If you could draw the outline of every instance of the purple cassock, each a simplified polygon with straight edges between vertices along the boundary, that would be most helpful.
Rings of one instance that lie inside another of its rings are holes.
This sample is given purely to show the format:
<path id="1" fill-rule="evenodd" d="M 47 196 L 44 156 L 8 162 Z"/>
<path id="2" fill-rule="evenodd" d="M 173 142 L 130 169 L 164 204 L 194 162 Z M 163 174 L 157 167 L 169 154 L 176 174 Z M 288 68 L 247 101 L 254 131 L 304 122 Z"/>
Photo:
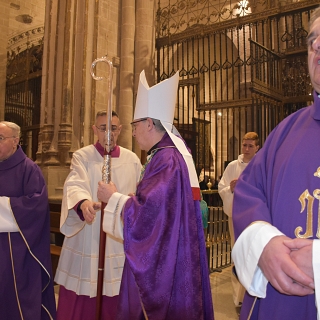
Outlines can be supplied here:
<path id="1" fill-rule="evenodd" d="M 127 201 L 123 210 L 125 263 L 119 296 L 118 319 L 125 320 L 132 320 L 145 319 L 144 311 L 149 320 L 210 320 L 214 318 L 204 237 L 200 207 L 199 201 L 193 200 L 187 167 L 183 158 L 166 133 L 162 139 L 156 146 L 151 160 L 148 159 L 142 179 L 137 186 L 136 195 Z"/>
<path id="2" fill-rule="evenodd" d="M 20 232 L 0 232 L 0 319 L 7 319 L 16 320 L 20 319 L 29 320 L 38 320 L 55 319 L 56 314 L 51 267 L 50 244 L 50 220 L 47 190 L 40 168 L 23 153 L 19 145 L 17 151 L 7 160 L 0 163 L 0 196 L 10 197 L 10 205 Z"/>
<path id="3" fill-rule="evenodd" d="M 269 135 L 263 147 L 249 164 L 238 181 L 236 186 L 233 207 L 233 217 L 235 236 L 238 237 L 245 228 L 255 221 L 265 221 L 276 227 L 288 237 L 295 238 L 317 239 L 317 233 L 320 227 L 320 217 L 318 212 L 320 195 L 320 147 L 319 143 L 320 131 L 320 98 L 314 93 L 314 104 L 298 111 L 284 119 Z M 254 303 L 255 298 L 246 294 L 242 307 L 240 319 L 279 320 L 306 319 L 315 320 L 317 317 L 314 294 L 302 297 L 285 295 L 276 290 L 268 283 L 266 298 L 259 299 Z M 252 316 L 248 317 L 253 306 Z"/>

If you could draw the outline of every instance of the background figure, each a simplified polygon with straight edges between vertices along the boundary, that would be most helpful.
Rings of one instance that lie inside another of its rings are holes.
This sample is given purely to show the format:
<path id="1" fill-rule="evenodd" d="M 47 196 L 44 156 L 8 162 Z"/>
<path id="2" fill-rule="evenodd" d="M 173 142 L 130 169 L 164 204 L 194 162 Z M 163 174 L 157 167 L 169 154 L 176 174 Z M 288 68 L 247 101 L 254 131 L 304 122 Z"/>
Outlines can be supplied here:
<path id="1" fill-rule="evenodd" d="M 283 320 L 302 319 L 315 320 L 320 318 L 316 306 L 320 307 L 320 266 L 319 221 L 320 153 L 318 138 L 320 134 L 320 7 L 311 16 L 309 34 L 307 38 L 308 50 L 308 65 L 311 82 L 315 91 L 313 95 L 314 101 L 313 105 L 299 110 L 286 118 L 270 133 L 262 149 L 250 163 L 239 179 L 235 191 L 233 218 L 237 240 L 232 253 L 239 278 L 247 290 L 241 311 L 240 319 L 279 319 Z"/>
<path id="2" fill-rule="evenodd" d="M 207 190 L 208 188 L 207 184 L 209 181 L 209 174 L 208 176 L 209 171 L 207 169 L 207 171 L 203 168 L 200 173 L 199 176 L 199 185 L 201 190 Z M 214 182 L 212 181 L 211 181 L 212 183 Z"/>
<path id="3" fill-rule="evenodd" d="M 143 70 L 140 76 L 133 126 L 133 134 L 141 149 L 149 152 L 135 196 L 129 197 L 118 192 L 113 183 L 107 184 L 99 182 L 98 197 L 103 201 L 108 202 L 104 217 L 104 230 L 115 237 L 124 238 L 126 258 L 120 292 L 118 319 L 125 320 L 155 319 L 168 320 L 184 319 L 193 320 L 213 320 L 213 311 L 205 244 L 200 208 L 200 192 L 198 180 L 192 158 L 182 139 L 176 136 L 178 133 L 172 124 L 179 77 L 179 72 L 149 89 Z"/>
<path id="4" fill-rule="evenodd" d="M 107 116 L 105 111 L 97 112 L 95 124 L 91 127 L 98 139 L 95 145 L 90 145 L 74 152 L 71 164 L 71 170 L 65 182 L 60 225 L 62 233 L 66 236 L 63 245 L 56 273 L 55 281 L 60 284 L 60 288 L 57 318 L 68 320 L 72 319 L 83 320 L 95 319 L 97 284 L 98 258 L 99 248 L 100 224 L 100 210 L 101 204 L 96 197 L 98 184 L 102 177 L 103 156 Z M 141 165 L 139 158 L 131 151 L 116 145 L 121 129 L 120 121 L 116 113 L 112 111 L 112 129 L 111 176 L 118 189 L 125 194 L 134 193 L 140 175 Z M 123 241 L 107 235 L 106 244 L 102 314 L 103 319 L 115 319 L 124 261 Z"/>
<path id="5" fill-rule="evenodd" d="M 50 251 L 50 217 L 47 191 L 45 181 L 39 167 L 26 156 L 19 145 L 20 127 L 12 122 L 0 121 L 0 128 L 0 261 L 0 319 L 9 319 L 42 320 L 56 318 L 56 309 L 53 286 L 52 271 Z"/>
<path id="6" fill-rule="evenodd" d="M 208 211 L 209 211 L 207 203 L 203 199 L 202 193 L 201 192 L 201 197 L 200 204 L 202 220 L 203 227 L 205 230 L 208 226 Z"/>
<path id="7" fill-rule="evenodd" d="M 202 218 L 203 227 L 205 230 L 208 226 L 208 207 L 207 202 L 203 199 L 203 195 L 201 191 L 200 191 L 201 195 L 200 205 Z M 207 182 L 209 179 L 207 175 L 205 175 L 204 169 L 202 169 L 199 175 L 199 182 L 200 190 L 206 190 L 205 189 L 207 188 L 204 188 L 204 183 L 207 176 Z M 202 187 L 201 185 L 202 183 Z"/>
<path id="8" fill-rule="evenodd" d="M 221 198 L 223 202 L 223 208 L 224 212 L 228 215 L 228 221 L 229 231 L 231 239 L 231 247 L 233 247 L 235 241 L 234 238 L 234 231 L 232 219 L 232 214 L 234 191 L 238 178 L 243 171 L 259 149 L 259 138 L 257 133 L 253 132 L 249 132 L 244 135 L 242 142 L 242 154 L 238 156 L 238 159 L 233 161 L 228 164 L 218 185 L 218 191 Z M 233 273 L 231 277 L 233 289 L 233 299 L 236 306 L 240 306 L 242 302 L 245 291 L 243 287 L 239 282 Z"/>

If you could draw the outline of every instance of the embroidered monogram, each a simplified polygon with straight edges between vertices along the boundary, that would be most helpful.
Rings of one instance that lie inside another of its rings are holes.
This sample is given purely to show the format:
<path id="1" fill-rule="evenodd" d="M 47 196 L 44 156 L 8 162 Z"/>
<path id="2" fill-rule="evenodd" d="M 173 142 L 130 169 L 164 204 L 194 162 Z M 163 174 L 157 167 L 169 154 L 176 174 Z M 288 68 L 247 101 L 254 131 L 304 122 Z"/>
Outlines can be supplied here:
<path id="1" fill-rule="evenodd" d="M 301 209 L 300 213 L 302 213 L 306 208 L 307 206 L 307 215 L 305 233 L 301 234 L 303 230 L 303 226 L 298 226 L 295 230 L 295 236 L 298 238 L 303 238 L 305 239 L 313 237 L 313 207 L 314 201 L 315 199 L 320 200 L 320 189 L 316 189 L 314 190 L 312 195 L 310 194 L 308 189 L 307 189 L 300 195 L 299 200 L 301 204 Z M 318 224 L 316 236 L 318 238 L 320 238 L 320 208 L 319 206 L 318 215 Z M 315 177 L 319 177 L 320 179 L 320 168 L 319 166 L 317 170 L 314 174 Z"/>

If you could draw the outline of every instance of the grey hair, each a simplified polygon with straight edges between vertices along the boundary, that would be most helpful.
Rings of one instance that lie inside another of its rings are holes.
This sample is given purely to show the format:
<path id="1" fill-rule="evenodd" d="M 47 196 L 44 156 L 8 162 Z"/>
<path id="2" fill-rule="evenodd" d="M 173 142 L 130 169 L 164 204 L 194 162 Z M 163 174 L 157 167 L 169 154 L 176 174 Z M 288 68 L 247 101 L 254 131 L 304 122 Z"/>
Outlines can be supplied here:
<path id="1" fill-rule="evenodd" d="M 165 128 L 162 126 L 164 125 L 162 125 L 160 120 L 151 118 L 154 124 L 156 131 L 161 132 L 166 132 Z"/>
<path id="2" fill-rule="evenodd" d="M 20 126 L 15 123 L 7 121 L 0 121 L 0 124 L 2 124 L 10 128 L 11 130 L 12 128 L 13 136 L 15 137 L 19 137 L 20 139 L 20 135 L 21 131 Z"/>
<path id="3" fill-rule="evenodd" d="M 312 12 L 309 23 L 309 29 L 310 29 L 313 23 L 314 23 L 316 19 L 320 17 L 320 7 L 319 7 L 315 9 L 316 10 Z"/>

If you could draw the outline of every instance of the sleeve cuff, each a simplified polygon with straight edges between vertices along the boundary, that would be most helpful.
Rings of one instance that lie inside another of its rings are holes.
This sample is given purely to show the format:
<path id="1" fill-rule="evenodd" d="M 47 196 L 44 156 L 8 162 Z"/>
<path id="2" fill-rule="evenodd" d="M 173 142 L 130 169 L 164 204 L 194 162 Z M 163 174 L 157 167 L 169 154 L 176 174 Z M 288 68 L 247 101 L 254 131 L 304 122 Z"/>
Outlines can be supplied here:
<path id="1" fill-rule="evenodd" d="M 259 221 L 249 226 L 241 233 L 234 246 L 232 252 L 232 258 L 234 261 L 239 279 L 250 295 L 262 298 L 266 297 L 266 289 L 268 282 L 258 265 L 260 257 L 264 248 L 271 239 L 276 236 L 283 235 L 283 233 L 273 226 L 263 221 Z"/>
<path id="2" fill-rule="evenodd" d="M 1 197 L 0 198 L 0 232 L 19 232 L 19 229 L 12 211 L 10 203 L 10 198 L 8 197 L 3 196 Z"/>
<path id="3" fill-rule="evenodd" d="M 104 210 L 103 225 L 103 230 L 107 233 L 112 235 L 117 238 L 123 239 L 123 226 L 121 214 L 123 208 L 126 202 L 130 197 L 117 192 L 110 197 L 107 205 Z"/>
<path id="4" fill-rule="evenodd" d="M 320 319 L 320 309 L 319 311 L 320 303 L 320 273 L 316 271 L 320 269 L 320 240 L 316 239 L 314 241 L 313 239 L 312 256 L 312 262 L 314 273 L 315 293 L 315 301 L 317 309 L 317 315 L 318 313 L 317 319 Z"/>
<path id="5" fill-rule="evenodd" d="M 81 208 L 80 208 L 82 203 L 88 199 L 84 199 L 80 201 L 73 207 L 73 208 L 78 215 L 81 220 L 83 221 L 85 220 Z"/>

